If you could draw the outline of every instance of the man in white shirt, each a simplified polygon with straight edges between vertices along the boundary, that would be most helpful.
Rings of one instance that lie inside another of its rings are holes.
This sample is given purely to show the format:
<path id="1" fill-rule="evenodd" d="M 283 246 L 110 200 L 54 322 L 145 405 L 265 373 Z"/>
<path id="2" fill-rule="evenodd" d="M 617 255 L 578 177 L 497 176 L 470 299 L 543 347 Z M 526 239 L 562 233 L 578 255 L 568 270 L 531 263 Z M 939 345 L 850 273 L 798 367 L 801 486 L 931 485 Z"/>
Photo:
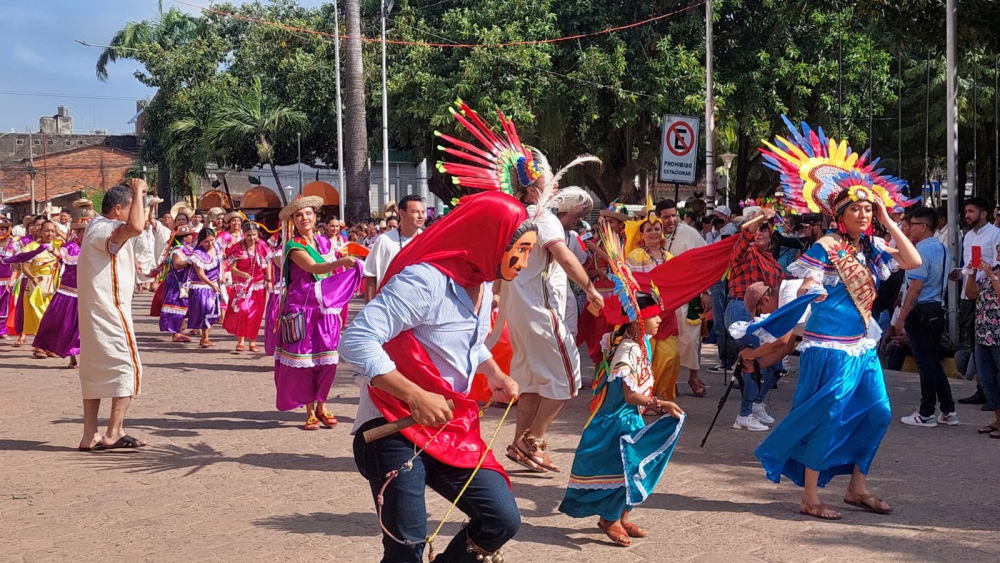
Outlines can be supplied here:
<path id="1" fill-rule="evenodd" d="M 726 223 L 719 229 L 719 238 L 721 238 L 735 235 L 737 230 L 735 225 L 732 222 L 732 212 L 729 207 L 725 205 L 721 205 L 714 210 L 714 214 Z"/>
<path id="2" fill-rule="evenodd" d="M 204 227 L 203 222 L 204 218 L 201 212 L 196 212 L 191 216 L 190 221 L 189 228 L 193 229 L 194 233 L 199 231 Z"/>
<path id="3" fill-rule="evenodd" d="M 989 222 L 988 211 L 989 207 L 985 198 L 975 197 L 966 201 L 964 212 L 965 224 L 971 228 L 965 235 L 963 241 L 963 264 L 968 268 L 972 259 L 972 248 L 978 246 L 981 250 L 981 260 L 991 265 L 997 265 L 996 247 L 1000 242 L 1000 228 Z M 960 331 L 960 342 L 967 345 L 972 345 L 975 328 L 975 301 L 968 298 L 965 292 L 964 276 L 951 275 L 952 282 L 961 278 L 963 282 L 959 313 Z M 986 400 L 981 388 L 977 387 L 976 394 L 957 401 L 963 404 L 985 404 Z M 977 278 L 986 277 L 984 272 L 976 270 Z"/>
<path id="4" fill-rule="evenodd" d="M 948 208 L 946 203 L 944 203 L 937 209 L 939 216 L 939 221 L 935 233 L 935 237 L 950 250 L 950 230 L 948 227 Z"/>
<path id="5" fill-rule="evenodd" d="M 705 246 L 706 242 L 698 231 L 679 219 L 676 202 L 667 198 L 656 204 L 655 211 L 663 223 L 664 236 L 667 245 L 666 250 L 675 257 L 689 250 Z M 676 310 L 678 329 L 677 345 L 681 367 L 689 369 L 689 382 L 694 389 L 704 387 L 699 377 L 700 364 L 701 322 L 693 323 L 688 321 L 690 304 L 685 304 Z M 709 292 L 705 292 L 701 297 L 702 311 L 711 310 L 712 302 Z"/>
<path id="6" fill-rule="evenodd" d="M 375 239 L 370 248 L 370 255 L 366 258 L 364 271 L 365 283 L 364 295 L 366 303 L 373 299 L 388 267 L 394 257 L 421 232 L 426 218 L 426 207 L 421 197 L 417 195 L 408 195 L 401 199 L 398 205 L 400 216 L 398 227 L 387 231 Z"/>

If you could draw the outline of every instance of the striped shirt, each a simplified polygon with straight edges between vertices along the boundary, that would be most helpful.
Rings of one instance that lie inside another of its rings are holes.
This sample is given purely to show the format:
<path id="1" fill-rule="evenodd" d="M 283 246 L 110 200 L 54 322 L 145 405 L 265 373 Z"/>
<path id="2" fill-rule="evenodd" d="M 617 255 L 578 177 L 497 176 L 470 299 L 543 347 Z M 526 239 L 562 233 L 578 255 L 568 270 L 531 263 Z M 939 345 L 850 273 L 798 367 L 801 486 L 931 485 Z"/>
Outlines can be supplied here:
<path id="1" fill-rule="evenodd" d="M 371 379 L 396 369 L 396 365 L 381 347 L 402 332 L 412 329 L 415 337 L 423 346 L 442 377 L 458 392 L 467 393 L 479 365 L 493 356 L 484 343 L 491 326 L 492 283 L 486 283 L 478 315 L 468 293 L 453 280 L 429 264 L 415 264 L 404 269 L 392 278 L 358 315 L 344 333 L 339 344 L 341 359 L 353 364 L 359 374 L 357 380 L 362 387 L 354 430 L 363 424 L 382 415 L 369 398 L 367 386 Z"/>

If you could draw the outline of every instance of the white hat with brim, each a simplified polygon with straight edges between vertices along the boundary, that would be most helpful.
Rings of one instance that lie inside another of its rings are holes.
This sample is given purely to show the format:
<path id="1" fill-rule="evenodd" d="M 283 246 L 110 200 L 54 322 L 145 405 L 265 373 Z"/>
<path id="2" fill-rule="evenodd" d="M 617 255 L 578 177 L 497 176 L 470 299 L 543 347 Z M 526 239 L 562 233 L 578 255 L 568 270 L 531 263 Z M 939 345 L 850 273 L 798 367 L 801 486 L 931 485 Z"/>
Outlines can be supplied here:
<path id="1" fill-rule="evenodd" d="M 313 208 L 316 212 L 320 210 L 324 202 L 322 197 L 316 196 L 304 196 L 294 200 L 283 208 L 279 214 L 280 221 L 290 221 L 293 215 L 300 210 L 307 208 Z"/>

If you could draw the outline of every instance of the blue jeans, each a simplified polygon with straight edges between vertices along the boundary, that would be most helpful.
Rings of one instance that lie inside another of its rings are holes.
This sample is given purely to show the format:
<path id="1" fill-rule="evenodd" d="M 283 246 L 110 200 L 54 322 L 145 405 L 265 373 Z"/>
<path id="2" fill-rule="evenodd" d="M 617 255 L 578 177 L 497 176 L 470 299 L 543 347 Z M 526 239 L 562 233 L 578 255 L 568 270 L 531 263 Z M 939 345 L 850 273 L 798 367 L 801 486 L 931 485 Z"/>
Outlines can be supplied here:
<path id="1" fill-rule="evenodd" d="M 930 329 L 916 317 L 914 310 L 904 321 L 904 328 L 914 361 L 917 365 L 920 382 L 921 395 L 919 411 L 920 416 L 927 418 L 933 416 L 938 405 L 943 413 L 955 412 L 955 405 L 949 381 L 942 367 L 940 357 L 940 345 L 942 332 Z"/>
<path id="2" fill-rule="evenodd" d="M 727 287 L 727 281 L 723 280 L 718 282 L 711 287 L 711 292 L 713 303 L 713 309 L 714 329 L 716 336 L 716 343 L 718 347 L 720 363 L 724 365 L 730 365 L 735 362 L 735 356 L 733 340 L 729 335 L 727 330 L 728 326 L 725 317 L 728 301 L 726 293 Z"/>
<path id="3" fill-rule="evenodd" d="M 469 522 L 434 560 L 446 563 L 475 563 L 476 555 L 465 550 L 467 537 L 485 551 L 495 552 L 516 534 L 521 524 L 520 515 L 510 488 L 505 478 L 495 470 L 480 469 L 456 506 L 469 517 Z M 412 470 L 398 473 L 383 493 L 382 523 L 397 539 L 420 543 L 427 535 L 427 517 L 425 503 L 425 488 L 429 487 L 452 502 L 472 473 L 472 469 L 456 468 L 445 464 L 426 454 L 421 454 L 413 463 Z M 414 455 L 414 444 L 398 433 L 368 444 L 363 439 L 364 431 L 386 423 L 386 419 L 378 418 L 362 425 L 356 433 L 353 446 L 355 461 L 360 473 L 368 480 L 377 507 L 377 498 L 389 471 L 397 470 Z M 425 544 L 403 545 L 383 534 L 383 563 L 421 563 Z"/>
<path id="4" fill-rule="evenodd" d="M 977 369 L 977 378 L 987 399 L 986 410 L 1000 410 L 1000 346 L 985 346 L 976 342 L 974 355 Z"/>
<path id="5" fill-rule="evenodd" d="M 781 361 L 775 365 L 760 369 L 762 381 L 762 385 L 758 387 L 751 374 L 746 372 L 743 376 L 743 383 L 744 385 L 740 410 L 740 416 L 744 417 L 752 414 L 752 403 L 762 404 L 767 395 L 774 386 L 777 380 L 776 372 L 781 367 Z"/>

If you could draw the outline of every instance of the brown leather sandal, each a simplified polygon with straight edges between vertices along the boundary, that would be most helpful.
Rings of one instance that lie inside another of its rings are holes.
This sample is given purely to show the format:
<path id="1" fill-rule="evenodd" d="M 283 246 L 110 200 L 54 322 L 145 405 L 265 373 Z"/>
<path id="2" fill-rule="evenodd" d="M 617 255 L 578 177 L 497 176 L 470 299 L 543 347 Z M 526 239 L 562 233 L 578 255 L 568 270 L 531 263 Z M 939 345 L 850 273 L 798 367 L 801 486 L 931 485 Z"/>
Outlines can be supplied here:
<path id="1" fill-rule="evenodd" d="M 631 544 L 631 540 L 628 533 L 619 521 L 609 522 L 600 517 L 597 524 L 600 529 L 607 535 L 607 537 L 617 544 L 628 548 Z"/>
<path id="2" fill-rule="evenodd" d="M 801 503 L 799 510 L 801 514 L 813 517 L 818 519 L 834 521 L 842 519 L 842 515 L 823 503 L 815 504 L 809 504 Z"/>
<path id="3" fill-rule="evenodd" d="M 851 506 L 863 509 L 869 512 L 877 514 L 887 515 L 893 513 L 893 508 L 884 509 L 879 505 L 883 504 L 888 505 L 885 501 L 871 494 L 858 495 L 857 493 L 850 492 L 857 497 L 857 500 L 851 501 L 845 495 L 844 503 Z"/>
<path id="4" fill-rule="evenodd" d="M 521 453 L 530 457 L 532 461 L 545 470 L 553 472 L 561 472 L 560 468 L 553 463 L 550 457 L 547 453 L 547 442 L 534 437 L 528 429 L 521 435 L 520 440 L 529 448 L 525 451 L 518 448 Z"/>
<path id="5" fill-rule="evenodd" d="M 642 528 L 634 523 L 630 522 L 620 521 L 621 525 L 626 531 L 630 537 L 635 538 L 643 538 L 648 536 L 648 533 Z"/>
<path id="6" fill-rule="evenodd" d="M 547 471 L 539 466 L 517 448 L 516 444 L 512 444 L 507 447 L 506 453 L 506 457 L 512 461 L 528 469 L 533 472 L 540 473 L 547 473 Z"/>

